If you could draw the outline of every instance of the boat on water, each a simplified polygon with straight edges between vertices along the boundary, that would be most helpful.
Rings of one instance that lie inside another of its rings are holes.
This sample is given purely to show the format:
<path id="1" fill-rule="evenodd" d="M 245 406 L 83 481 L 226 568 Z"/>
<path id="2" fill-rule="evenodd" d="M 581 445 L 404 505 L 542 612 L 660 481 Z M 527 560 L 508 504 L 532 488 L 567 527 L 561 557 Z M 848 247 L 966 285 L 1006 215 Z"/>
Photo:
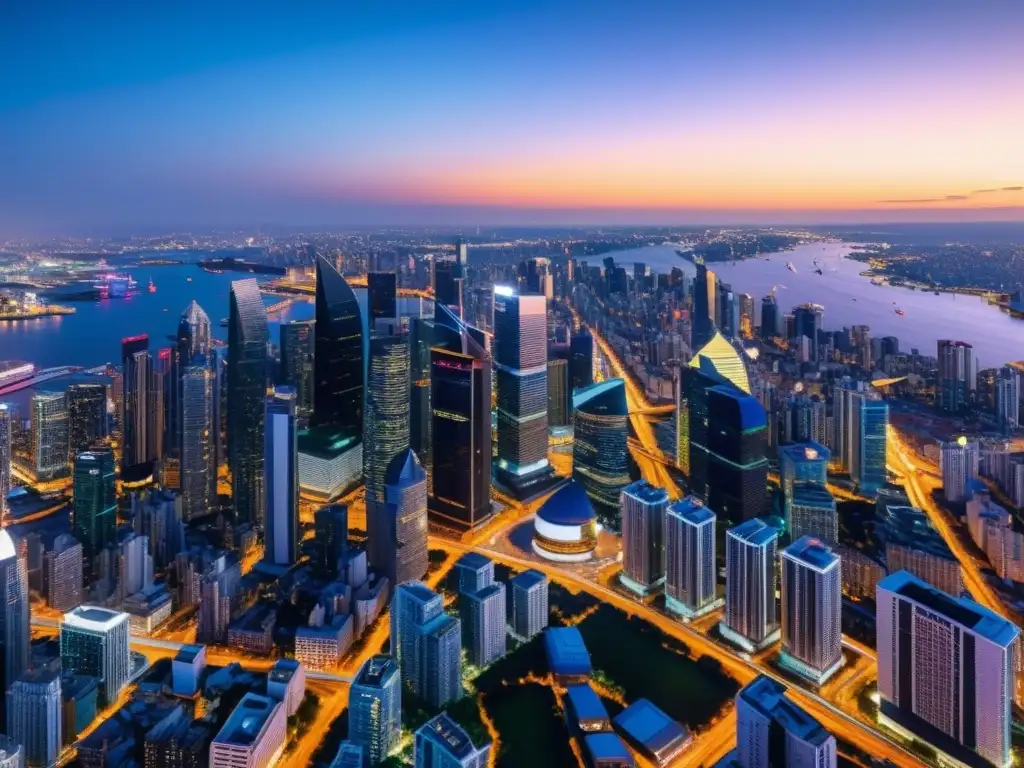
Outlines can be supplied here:
<path id="1" fill-rule="evenodd" d="M 186 278 L 186 282 L 192 282 L 193 278 L 191 276 L 187 276 Z"/>
<path id="2" fill-rule="evenodd" d="M 896 315 L 901 316 L 901 317 L 905 315 L 905 311 L 899 308 L 895 308 L 894 311 Z"/>
<path id="3" fill-rule="evenodd" d="M 795 273 L 797 272 L 796 268 L 792 262 L 791 261 L 786 263 L 786 267 L 790 272 Z"/>
<path id="4" fill-rule="evenodd" d="M 148 285 L 148 289 L 147 289 L 149 293 L 155 293 L 157 289 L 156 288 L 155 284 L 152 278 L 150 278 L 149 281 Z"/>
<path id="5" fill-rule="evenodd" d="M 871 284 L 877 286 L 881 286 L 885 284 L 885 281 L 880 278 L 876 277 L 871 279 Z"/>

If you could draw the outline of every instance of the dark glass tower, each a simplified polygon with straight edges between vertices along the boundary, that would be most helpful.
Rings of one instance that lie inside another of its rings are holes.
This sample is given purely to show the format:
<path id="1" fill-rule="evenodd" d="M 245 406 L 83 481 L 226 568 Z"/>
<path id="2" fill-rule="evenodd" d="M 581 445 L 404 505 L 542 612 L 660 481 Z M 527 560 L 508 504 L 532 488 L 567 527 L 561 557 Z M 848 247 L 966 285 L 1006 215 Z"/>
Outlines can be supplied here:
<path id="1" fill-rule="evenodd" d="M 316 271 L 314 382 L 314 426 L 329 428 L 338 432 L 339 437 L 360 441 L 363 435 L 364 377 L 364 336 L 360 309 L 354 292 L 339 272 L 324 257 L 318 257 Z"/>
<path id="2" fill-rule="evenodd" d="M 584 488 L 602 522 L 619 529 L 620 494 L 630 482 L 628 443 L 628 413 L 624 380 L 610 379 L 576 392 L 573 399 L 574 414 L 573 479 Z"/>
<path id="3" fill-rule="evenodd" d="M 433 263 L 433 284 L 436 302 L 450 308 L 459 318 L 463 316 L 462 278 L 461 267 L 456 261 L 448 259 L 435 259 Z"/>
<path id="4" fill-rule="evenodd" d="M 382 318 L 398 318 L 397 297 L 397 277 L 395 273 L 377 272 L 370 272 L 367 276 L 369 310 L 371 328 L 376 320 Z"/>
<path id="5" fill-rule="evenodd" d="M 75 458 L 73 479 L 74 499 L 74 534 L 82 544 L 88 559 L 94 557 L 108 544 L 116 543 L 116 494 L 114 456 L 111 451 L 82 452 Z"/>
<path id="6" fill-rule="evenodd" d="M 264 452 L 265 404 L 267 381 L 267 352 L 268 334 L 266 313 L 257 280 L 249 279 L 232 282 L 228 334 L 227 390 L 228 461 L 231 471 L 235 525 L 262 524 Z"/>
<path id="7" fill-rule="evenodd" d="M 149 406 L 152 371 L 152 361 L 149 352 L 149 337 L 145 334 L 122 338 L 123 394 L 121 416 L 122 440 L 122 479 L 135 481 L 144 477 L 151 471 Z"/>
<path id="8" fill-rule="evenodd" d="M 434 345 L 431 349 L 431 395 L 432 469 L 428 516 L 435 525 L 459 532 L 474 528 L 491 516 L 491 358 L 479 342 L 476 330 L 464 325 L 447 306 L 437 305 L 435 309 Z"/>
<path id="9" fill-rule="evenodd" d="M 294 321 L 280 326 L 280 348 L 281 360 L 279 382 L 295 388 L 296 394 L 296 413 L 303 419 L 308 419 L 314 410 L 314 323 L 307 321 Z"/>
<path id="10" fill-rule="evenodd" d="M 767 423 L 764 409 L 756 398 L 741 391 L 729 384 L 723 384 L 707 389 L 707 480 L 704 497 L 709 506 L 722 518 L 738 523 L 764 514 L 768 466 L 766 455 L 767 445 Z"/>
<path id="11" fill-rule="evenodd" d="M 589 332 L 583 331 L 573 335 L 570 341 L 570 365 L 571 387 L 577 389 L 588 387 L 593 384 L 593 357 L 594 345 L 593 338 Z"/>
<path id="12" fill-rule="evenodd" d="M 710 273 L 703 261 L 699 260 L 695 263 L 696 271 L 693 286 L 692 341 L 691 346 L 695 349 L 704 345 L 711 339 L 714 333 L 712 290 L 713 292 L 714 273 Z"/>
<path id="13" fill-rule="evenodd" d="M 410 446 L 422 460 L 425 471 L 430 475 L 431 469 L 431 451 L 430 444 L 431 410 L 430 405 L 431 348 L 433 344 L 433 321 L 425 318 L 410 318 Z"/>
<path id="14" fill-rule="evenodd" d="M 67 390 L 67 398 L 69 417 L 69 460 L 73 462 L 78 453 L 88 450 L 98 441 L 106 437 L 108 433 L 107 424 L 107 394 L 105 384 L 71 384 Z"/>

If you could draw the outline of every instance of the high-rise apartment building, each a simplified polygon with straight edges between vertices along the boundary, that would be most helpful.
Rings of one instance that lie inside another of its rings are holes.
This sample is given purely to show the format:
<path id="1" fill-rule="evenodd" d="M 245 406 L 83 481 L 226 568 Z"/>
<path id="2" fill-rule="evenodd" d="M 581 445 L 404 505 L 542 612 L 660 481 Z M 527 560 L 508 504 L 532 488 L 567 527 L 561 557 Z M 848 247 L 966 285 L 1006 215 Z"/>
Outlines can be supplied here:
<path id="1" fill-rule="evenodd" d="M 217 499 L 216 488 L 216 454 L 214 438 L 217 427 L 214 419 L 215 379 L 214 372 L 205 359 L 197 356 L 181 369 L 179 388 L 180 411 L 177 421 L 181 432 L 179 451 L 179 485 L 181 493 L 182 515 L 187 522 L 215 511 Z"/>
<path id="2" fill-rule="evenodd" d="M 1011 711 L 1015 690 L 1019 629 L 1009 621 L 971 600 L 951 597 L 903 570 L 880 580 L 877 589 L 878 690 L 881 697 L 880 722 L 904 735 L 909 732 L 940 753 L 940 761 L 950 764 L 976 765 L 979 757 L 995 766 L 1010 766 Z"/>
<path id="3" fill-rule="evenodd" d="M 30 407 L 31 452 L 33 469 L 38 481 L 47 481 L 66 476 L 68 471 L 69 417 L 65 393 L 44 392 L 33 395 Z"/>
<path id="4" fill-rule="evenodd" d="M 553 475 L 547 456 L 547 304 L 544 295 L 521 295 L 506 286 L 495 286 L 494 313 L 494 368 L 496 376 L 497 406 L 497 478 L 518 497 L 527 498 L 549 487 Z"/>
<path id="5" fill-rule="evenodd" d="M 941 410 L 951 413 L 957 413 L 964 410 L 970 405 L 972 394 L 976 384 L 974 374 L 973 349 L 971 345 L 961 341 L 938 340 L 938 378 L 936 388 L 936 404 Z"/>
<path id="6" fill-rule="evenodd" d="M 676 615 L 687 619 L 702 615 L 721 603 L 716 599 L 715 536 L 716 514 L 696 496 L 688 496 L 669 505 L 664 517 L 664 542 L 666 566 L 665 591 L 666 609 Z"/>
<path id="7" fill-rule="evenodd" d="M 835 673 L 843 664 L 841 625 L 841 573 L 839 557 L 820 540 L 805 536 L 782 551 L 782 650 L 780 661 L 786 668 L 820 685 Z"/>
<path id="8" fill-rule="evenodd" d="M 62 669 L 80 674 L 90 675 L 98 679 L 104 702 L 109 705 L 116 701 L 121 690 L 128 682 L 131 675 L 131 662 L 129 646 L 129 615 L 94 606 L 79 606 L 64 615 L 60 628 L 60 648 Z"/>
<path id="9" fill-rule="evenodd" d="M 270 563 L 287 566 L 295 564 L 298 558 L 299 534 L 299 504 L 297 435 L 295 390 L 284 386 L 279 388 L 273 397 L 267 399 L 265 421 L 265 500 L 266 528 L 265 559 Z"/>
<path id="10" fill-rule="evenodd" d="M 507 649 L 506 602 L 506 591 L 505 584 L 501 582 L 494 582 L 476 591 L 463 594 L 460 599 L 462 625 L 466 635 L 466 644 L 470 663 L 478 667 L 487 666 L 505 654 Z"/>
<path id="11" fill-rule="evenodd" d="M 314 409 L 314 347 L 315 327 L 313 321 L 291 321 L 280 326 L 280 383 L 294 387 L 297 395 L 296 405 L 297 413 L 304 421 L 309 419 Z"/>
<path id="12" fill-rule="evenodd" d="M 410 686 L 411 690 L 434 706 L 440 706 L 461 696 L 461 624 L 459 620 L 445 613 L 442 598 L 420 582 L 412 581 L 397 586 L 391 609 L 391 643 L 404 683 Z"/>
<path id="13" fill-rule="evenodd" d="M 784 502 L 784 515 L 793 540 L 800 538 L 806 533 L 815 533 L 808 531 L 797 534 L 792 526 L 792 501 L 796 488 L 807 485 L 813 485 L 824 487 L 827 483 L 827 473 L 831 454 L 828 448 L 814 441 L 808 441 L 779 446 L 778 450 L 780 483 Z"/>
<path id="14" fill-rule="evenodd" d="M 538 571 L 531 569 L 519 573 L 507 582 L 511 593 L 512 607 L 511 633 L 517 638 L 525 641 L 539 634 L 548 626 L 549 616 L 549 581 L 546 575 Z"/>
<path id="15" fill-rule="evenodd" d="M 228 463 L 231 471 L 233 519 L 236 525 L 263 525 L 265 400 L 266 396 L 268 355 L 267 350 L 268 339 L 267 316 L 257 280 L 251 278 L 232 282 L 229 307 L 227 374 L 227 421 Z"/>
<path id="16" fill-rule="evenodd" d="M 48 665 L 35 670 L 24 672 L 10 685 L 7 695 L 7 735 L 23 747 L 26 764 L 32 768 L 55 768 L 58 764 L 62 748 L 62 718 L 61 673 L 60 668 L 54 665 Z"/>
<path id="17" fill-rule="evenodd" d="M 815 718 L 785 697 L 786 686 L 764 675 L 760 675 L 736 695 L 737 741 L 734 764 L 739 768 L 773 768 L 777 766 L 808 768 L 835 768 L 837 761 L 836 740 Z"/>
<path id="18" fill-rule="evenodd" d="M 29 667 L 30 649 L 30 610 L 27 565 L 25 558 L 18 556 L 13 540 L 6 530 L 0 528 L 0 595 L 3 599 L 0 603 L 0 658 L 2 662 L 0 669 L 2 690 L 6 690 Z"/>
<path id="19" fill-rule="evenodd" d="M 427 477 L 416 455 L 409 447 L 392 459 L 384 478 L 384 493 L 382 522 L 384 529 L 377 529 L 382 539 L 385 562 L 382 566 L 389 579 L 392 589 L 400 583 L 423 578 L 428 568 L 428 544 Z"/>
<path id="20" fill-rule="evenodd" d="M 123 391 L 120 415 L 122 439 L 121 452 L 121 473 L 123 478 L 135 480 L 143 479 L 151 472 L 150 397 L 152 382 L 152 358 L 149 351 L 149 336 L 144 334 L 122 338 L 121 342 L 123 379 Z"/>
<path id="21" fill-rule="evenodd" d="M 806 536 L 816 537 L 831 545 L 838 542 L 838 511 L 836 501 L 825 485 L 803 484 L 795 486 L 791 500 L 787 505 L 787 527 L 793 540 Z"/>
<path id="22" fill-rule="evenodd" d="M 376 765 L 386 759 L 389 753 L 397 746 L 401 736 L 401 676 L 397 663 L 389 656 L 374 656 L 364 663 L 352 684 L 349 696 L 349 740 L 362 748 L 367 765 Z"/>
<path id="23" fill-rule="evenodd" d="M 87 559 L 95 558 L 106 545 L 116 543 L 117 509 L 114 454 L 111 450 L 80 453 L 76 458 L 74 466 L 74 535 L 82 543 Z"/>
<path id="24" fill-rule="evenodd" d="M 862 494 L 873 495 L 886 484 L 888 405 L 876 392 L 846 390 L 847 406 L 847 432 L 849 468 L 852 479 L 856 482 Z"/>
<path id="25" fill-rule="evenodd" d="M 777 582 L 775 567 L 775 556 L 778 545 L 778 530 L 755 517 L 729 529 L 725 536 L 725 617 L 719 628 L 722 636 L 748 651 L 759 650 L 779 639 L 778 611 L 775 605 L 775 589 Z"/>
<path id="26" fill-rule="evenodd" d="M 52 550 L 44 553 L 44 584 L 48 607 L 62 613 L 70 611 L 82 603 L 83 597 L 83 564 L 84 550 L 80 542 L 70 534 L 61 534 L 55 538 Z"/>
<path id="27" fill-rule="evenodd" d="M 69 460 L 73 461 L 78 453 L 89 450 L 108 435 L 107 388 L 104 384 L 82 383 L 69 385 L 66 393 L 69 425 Z"/>
<path id="28" fill-rule="evenodd" d="M 446 715 L 442 713 L 421 726 L 415 733 L 415 748 L 414 768 L 487 768 L 491 747 L 490 743 L 480 748 L 475 747 L 466 731 Z"/>
<path id="29" fill-rule="evenodd" d="M 666 491 L 639 480 L 628 485 L 621 493 L 621 512 L 623 563 L 620 579 L 623 585 L 640 595 L 647 595 L 665 583 L 666 565 L 665 534 L 666 530 L 666 511 L 669 499 Z"/>
<path id="30" fill-rule="evenodd" d="M 620 496 L 624 488 L 630 483 L 628 441 L 629 425 L 624 381 L 620 379 L 609 379 L 575 392 L 573 400 L 574 411 L 573 480 L 580 484 L 594 504 L 596 511 L 607 520 L 617 521 Z"/>
<path id="31" fill-rule="evenodd" d="M 455 564 L 455 569 L 458 575 L 459 589 L 459 594 L 469 594 L 482 589 L 494 583 L 494 563 L 490 558 L 475 552 L 469 552 L 462 556 Z"/>
<path id="32" fill-rule="evenodd" d="M 980 448 L 978 443 L 961 436 L 958 440 L 942 443 L 940 450 L 940 468 L 943 484 L 943 493 L 946 500 L 951 503 L 961 503 L 966 500 L 968 483 L 977 478 L 979 469 Z"/>
<path id="33" fill-rule="evenodd" d="M 359 441 L 363 438 L 363 421 L 366 344 L 362 316 L 357 298 L 348 283 L 329 261 L 322 256 L 317 259 L 316 270 L 314 381 L 314 411 L 313 422 L 316 426 L 330 428 L 338 433 L 341 438 Z"/>
<path id="34" fill-rule="evenodd" d="M 994 383 L 993 404 L 997 422 L 1004 433 L 1008 434 L 1019 427 L 1021 423 L 1020 417 L 1022 401 L 1021 378 L 1020 373 L 1017 369 L 1007 366 L 999 369 Z"/>

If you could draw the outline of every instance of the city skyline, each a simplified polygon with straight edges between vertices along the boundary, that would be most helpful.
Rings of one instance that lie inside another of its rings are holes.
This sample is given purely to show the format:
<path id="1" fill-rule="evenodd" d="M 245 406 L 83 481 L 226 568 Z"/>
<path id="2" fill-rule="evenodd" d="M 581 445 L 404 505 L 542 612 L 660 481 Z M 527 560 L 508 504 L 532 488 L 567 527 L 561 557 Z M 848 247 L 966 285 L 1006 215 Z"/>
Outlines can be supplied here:
<path id="1" fill-rule="evenodd" d="M 1024 170 L 1014 131 L 1024 114 L 1019 73 L 1024 55 L 1013 43 L 1024 9 L 1005 3 L 869 3 L 804 12 L 792 3 L 767 8 L 748 2 L 686 7 L 660 3 L 630 9 L 569 1 L 472 5 L 457 1 L 429 9 L 402 2 L 392 10 L 310 7 L 283 17 L 269 9 L 227 2 L 201 16 L 185 7 L 159 14 L 115 2 L 87 14 L 68 8 L 57 17 L 26 7 L 7 9 L 12 77 L 0 79 L 0 156 L 16 194 L 2 193 L 0 233 L 20 234 L 276 223 L 300 225 L 473 224 L 828 223 L 958 220 L 1024 220 Z"/>

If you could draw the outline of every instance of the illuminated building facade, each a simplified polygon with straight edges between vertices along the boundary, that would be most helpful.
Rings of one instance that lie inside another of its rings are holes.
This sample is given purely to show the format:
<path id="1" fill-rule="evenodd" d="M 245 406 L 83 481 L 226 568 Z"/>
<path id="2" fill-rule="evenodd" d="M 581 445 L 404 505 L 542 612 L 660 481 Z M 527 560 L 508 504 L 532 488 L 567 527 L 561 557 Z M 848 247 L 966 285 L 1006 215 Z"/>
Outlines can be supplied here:
<path id="1" fill-rule="evenodd" d="M 573 479 L 582 486 L 601 517 L 617 524 L 620 494 L 630 482 L 628 443 L 628 414 L 624 381 L 620 379 L 609 379 L 574 393 L 573 404 L 574 412 Z"/>

